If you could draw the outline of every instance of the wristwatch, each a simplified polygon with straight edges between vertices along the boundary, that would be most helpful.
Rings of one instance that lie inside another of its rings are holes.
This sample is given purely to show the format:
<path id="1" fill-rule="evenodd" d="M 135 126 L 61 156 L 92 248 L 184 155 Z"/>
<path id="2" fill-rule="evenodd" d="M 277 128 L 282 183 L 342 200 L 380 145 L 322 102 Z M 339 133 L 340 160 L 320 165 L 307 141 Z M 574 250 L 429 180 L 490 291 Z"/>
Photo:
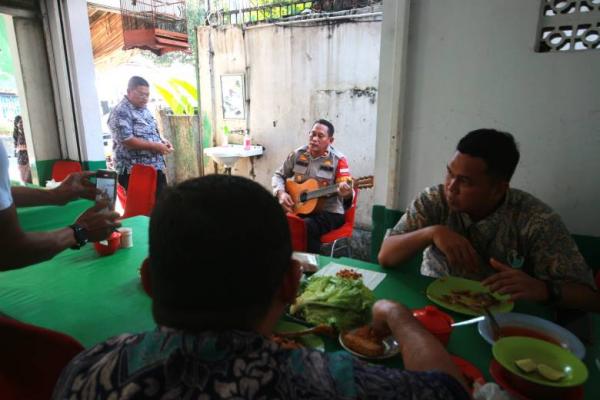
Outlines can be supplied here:
<path id="1" fill-rule="evenodd" d="M 560 303 L 562 300 L 562 288 L 560 283 L 555 281 L 547 280 L 545 282 L 548 294 L 548 298 L 546 304 L 554 305 Z"/>
<path id="2" fill-rule="evenodd" d="M 77 243 L 73 246 L 72 245 L 71 249 L 77 249 L 77 250 L 84 246 L 89 240 L 88 238 L 88 234 L 87 230 L 80 225 L 76 223 L 69 226 L 72 230 L 73 230 L 75 239 Z"/>

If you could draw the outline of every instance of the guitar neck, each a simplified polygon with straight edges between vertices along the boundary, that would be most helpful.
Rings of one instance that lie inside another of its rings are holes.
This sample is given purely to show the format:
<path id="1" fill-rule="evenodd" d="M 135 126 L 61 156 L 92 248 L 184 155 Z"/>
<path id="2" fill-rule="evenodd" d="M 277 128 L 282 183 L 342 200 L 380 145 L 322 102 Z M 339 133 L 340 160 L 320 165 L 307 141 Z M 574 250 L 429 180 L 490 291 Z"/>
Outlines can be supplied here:
<path id="1" fill-rule="evenodd" d="M 337 192 L 337 184 L 332 185 L 328 186 L 315 190 L 306 193 L 306 200 L 308 200 L 325 196 L 332 194 Z"/>

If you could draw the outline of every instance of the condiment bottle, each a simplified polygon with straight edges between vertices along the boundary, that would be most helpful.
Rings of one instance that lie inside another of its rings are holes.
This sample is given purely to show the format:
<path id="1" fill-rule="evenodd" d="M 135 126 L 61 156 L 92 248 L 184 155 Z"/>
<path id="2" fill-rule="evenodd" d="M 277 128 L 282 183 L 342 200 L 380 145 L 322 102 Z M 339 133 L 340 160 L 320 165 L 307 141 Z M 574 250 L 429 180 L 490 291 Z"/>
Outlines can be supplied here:
<path id="1" fill-rule="evenodd" d="M 448 343 L 452 329 L 451 325 L 454 321 L 451 316 L 443 312 L 436 307 L 430 305 L 423 308 L 414 310 L 413 311 L 413 316 L 418 320 L 419 320 L 424 327 L 435 336 L 446 346 Z"/>

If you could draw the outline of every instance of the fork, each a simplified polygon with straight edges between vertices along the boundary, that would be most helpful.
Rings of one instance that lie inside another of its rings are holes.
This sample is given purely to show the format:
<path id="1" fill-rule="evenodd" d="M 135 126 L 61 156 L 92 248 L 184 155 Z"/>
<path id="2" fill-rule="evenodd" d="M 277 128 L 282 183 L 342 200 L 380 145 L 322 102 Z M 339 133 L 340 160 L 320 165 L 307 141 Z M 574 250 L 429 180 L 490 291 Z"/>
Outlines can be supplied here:
<path id="1" fill-rule="evenodd" d="M 483 309 L 487 317 L 488 320 L 489 318 L 489 323 L 492 330 L 493 335 L 493 339 L 496 340 L 500 338 L 501 334 L 500 327 L 496 319 L 490 311 L 489 308 L 484 306 Z"/>

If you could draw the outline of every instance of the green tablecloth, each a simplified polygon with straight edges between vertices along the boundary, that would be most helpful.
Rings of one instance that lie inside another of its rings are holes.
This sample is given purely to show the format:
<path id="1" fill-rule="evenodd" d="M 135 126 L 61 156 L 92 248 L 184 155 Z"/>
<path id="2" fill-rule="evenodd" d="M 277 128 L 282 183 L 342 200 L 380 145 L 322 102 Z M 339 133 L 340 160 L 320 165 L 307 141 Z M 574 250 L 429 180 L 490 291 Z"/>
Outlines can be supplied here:
<path id="1" fill-rule="evenodd" d="M 17 208 L 17 213 L 21 227 L 26 231 L 44 231 L 51 230 L 71 225 L 81 213 L 93 205 L 92 201 L 83 199 L 79 199 L 71 202 L 63 206 L 48 206 L 26 207 Z"/>
<path id="2" fill-rule="evenodd" d="M 67 250 L 51 260 L 20 270 L 0 273 L 0 311 L 19 320 L 67 333 L 88 347 L 112 336 L 125 332 L 137 332 L 152 329 L 154 325 L 151 314 L 151 301 L 141 288 L 137 269 L 147 254 L 148 242 L 148 218 L 142 216 L 123 220 L 123 225 L 133 228 L 134 248 L 122 249 L 113 255 L 105 257 L 98 256 L 91 245 L 79 250 Z M 401 269 L 385 270 L 375 264 L 343 258 L 334 261 L 343 264 L 387 273 L 386 279 L 375 289 L 376 297 L 397 300 L 412 308 L 418 308 L 431 304 L 425 295 L 425 289 L 432 279 L 420 275 L 416 263 L 410 264 Z M 448 347 L 450 352 L 468 360 L 478 367 L 489 381 L 490 377 L 488 370 L 492 356 L 490 347 L 478 333 L 475 324 L 454 329 Z M 585 361 L 591 375 L 585 386 L 586 398 L 600 399 L 600 372 L 594 361 L 600 357 L 600 345 L 597 334 L 600 330 L 600 316 L 593 315 L 595 344 L 588 347 Z M 547 316 L 547 311 L 535 304 L 517 303 L 515 311 Z M 334 340 L 326 340 L 326 347 L 328 351 L 341 349 Z M 398 358 L 384 362 L 390 366 L 402 366 Z M 319 261 L 321 266 L 328 264 L 332 259 L 322 256 Z M 458 321 L 471 317 L 449 312 Z"/>
<path id="3" fill-rule="evenodd" d="M 387 277 L 383 281 L 374 291 L 377 298 L 383 298 L 395 300 L 404 304 L 411 308 L 419 308 L 432 304 L 427 298 L 425 292 L 427 287 L 434 279 L 420 275 L 419 270 L 420 264 L 414 262 L 397 269 L 383 269 L 379 265 L 346 258 L 334 260 L 322 256 L 319 261 L 321 268 L 332 261 L 350 266 L 387 273 Z M 488 370 L 492 357 L 491 346 L 479 335 L 476 324 L 458 327 L 453 330 L 447 349 L 450 353 L 466 359 L 475 365 L 483 374 L 487 380 L 492 380 Z M 592 346 L 586 347 L 586 355 L 584 362 L 588 368 L 590 374 L 584 390 L 586 399 L 600 399 L 600 368 L 595 364 L 595 360 L 600 358 L 600 338 L 598 334 L 600 330 L 600 316 L 595 314 L 592 317 L 593 324 L 594 342 Z M 551 315 L 548 309 L 537 304 L 522 302 L 517 302 L 513 311 L 536 315 L 547 318 Z M 472 317 L 445 310 L 458 322 Z M 403 365 L 399 359 L 392 359 L 384 362 L 384 364 L 393 367 Z M 325 343 L 327 350 L 339 349 L 338 345 L 329 341 Z"/>
<path id="4" fill-rule="evenodd" d="M 0 311 L 19 320 L 69 334 L 74 337 L 87 347 L 115 335 L 125 332 L 137 332 L 154 328 L 154 323 L 151 314 L 151 300 L 142 290 L 139 279 L 138 270 L 148 251 L 148 217 L 141 216 L 123 220 L 123 226 L 132 227 L 134 247 L 127 249 L 120 249 L 113 255 L 102 257 L 98 255 L 91 244 L 79 250 L 66 250 L 50 260 L 22 269 L 0 273 Z"/>

